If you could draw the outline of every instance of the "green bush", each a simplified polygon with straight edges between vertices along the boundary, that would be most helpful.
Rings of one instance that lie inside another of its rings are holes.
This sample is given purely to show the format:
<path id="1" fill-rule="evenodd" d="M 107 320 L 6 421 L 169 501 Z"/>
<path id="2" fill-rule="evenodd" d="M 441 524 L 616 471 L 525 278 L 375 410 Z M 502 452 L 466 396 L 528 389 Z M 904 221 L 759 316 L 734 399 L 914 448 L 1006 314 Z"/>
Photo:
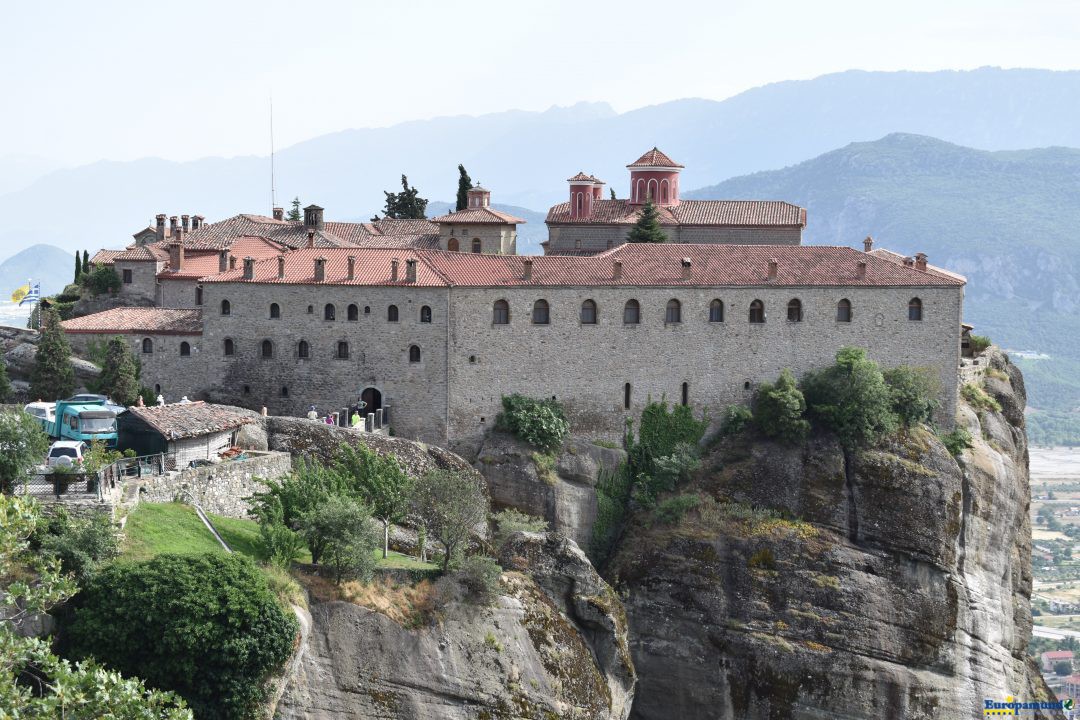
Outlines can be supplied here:
<path id="1" fill-rule="evenodd" d="M 948 451 L 955 457 L 959 457 L 965 449 L 973 447 L 973 439 L 969 431 L 963 428 L 956 428 L 953 431 L 940 435 L 940 439 Z"/>
<path id="2" fill-rule="evenodd" d="M 465 590 L 468 598 L 477 604 L 490 605 L 497 597 L 502 568 L 494 559 L 485 556 L 473 555 L 465 559 L 461 564 L 456 574 L 456 579 Z"/>
<path id="3" fill-rule="evenodd" d="M 970 337 L 970 346 L 974 352 L 979 353 L 985 351 L 992 343 L 991 339 L 988 336 L 972 335 Z"/>
<path id="4" fill-rule="evenodd" d="M 979 413 L 990 411 L 1000 412 L 1002 409 L 1000 403 L 994 398 L 985 392 L 982 387 L 969 382 L 963 386 L 961 390 L 961 395 L 968 404 Z"/>
<path id="5" fill-rule="evenodd" d="M 287 568 L 302 556 L 306 543 L 304 537 L 290 529 L 279 521 L 260 523 L 259 550 L 261 558 L 272 565 L 283 568 Z"/>
<path id="6" fill-rule="evenodd" d="M 700 498 L 694 494 L 687 494 L 668 498 L 658 503 L 653 513 L 655 521 L 665 524 L 675 524 L 681 521 L 687 512 L 696 508 L 701 504 Z"/>
<path id="7" fill-rule="evenodd" d="M 804 439 L 810 428 L 809 422 L 804 418 L 806 403 L 802 392 L 797 388 L 795 379 L 790 370 L 785 369 L 775 384 L 767 382 L 760 384 L 755 394 L 753 417 L 756 426 L 765 436 L 791 443 L 798 443 Z"/>
<path id="8" fill-rule="evenodd" d="M 676 405 L 670 408 L 667 402 L 662 400 L 658 402 L 649 402 L 642 411 L 638 436 L 638 441 L 634 446 L 635 451 L 646 454 L 650 459 L 673 455 L 677 445 L 684 444 L 696 447 L 701 440 L 708 426 L 707 418 L 695 419 L 690 407 L 685 405 Z"/>
<path id="9" fill-rule="evenodd" d="M 609 556 L 623 528 L 633 484 L 633 477 L 628 465 L 624 464 L 613 471 L 601 470 L 596 484 L 597 510 L 590 540 L 589 551 L 590 560 L 598 567 L 602 566 Z"/>
<path id="10" fill-rule="evenodd" d="M 80 585 L 85 584 L 102 563 L 113 559 L 119 555 L 119 541 L 116 529 L 108 517 L 95 513 L 86 518 L 72 518 L 63 508 L 40 529 L 34 540 L 41 553 L 55 557 L 60 561 L 63 572 L 72 574 Z"/>
<path id="11" fill-rule="evenodd" d="M 939 404 L 938 398 L 941 391 L 941 383 L 932 368 L 906 366 L 902 365 L 883 372 L 883 377 L 888 387 L 893 411 L 901 423 L 907 428 L 919 423 L 930 422 Z"/>
<path id="12" fill-rule="evenodd" d="M 742 405 L 728 405 L 725 410 L 721 422 L 720 429 L 721 435 L 730 436 L 738 434 L 744 431 L 753 421 L 753 414 L 749 407 Z"/>
<path id="13" fill-rule="evenodd" d="M 208 554 L 197 556 L 162 555 L 142 563 L 116 563 L 100 570 L 73 602 L 73 616 L 64 631 L 68 657 L 93 658 L 125 674 L 141 676 L 150 686 L 171 690 L 183 697 L 200 720 L 231 720 L 261 717 L 270 677 L 281 671 L 291 654 L 298 629 L 294 616 L 281 608 L 255 564 L 237 555 Z"/>
<path id="14" fill-rule="evenodd" d="M 332 571 L 335 582 L 339 584 L 347 579 L 369 580 L 374 569 L 375 561 L 373 553 L 379 544 L 370 513 L 356 501 L 339 495 L 331 495 L 302 516 L 299 522 L 300 530 L 312 552 L 313 562 L 323 561 Z"/>
<path id="15" fill-rule="evenodd" d="M 511 433 L 520 439 L 542 450 L 553 450 L 559 448 L 569 433 L 570 427 L 561 404 L 554 399 L 540 400 L 517 394 L 502 397 L 502 410 L 496 420 L 496 428 Z"/>
<path id="16" fill-rule="evenodd" d="M 546 532 L 549 524 L 543 519 L 529 515 L 518 510 L 511 508 L 501 511 L 493 516 L 495 531 L 493 535 L 493 546 L 496 550 L 500 548 L 512 534 L 519 531 L 532 532 Z"/>
<path id="17" fill-rule="evenodd" d="M 94 269 L 92 272 L 84 274 L 80 277 L 80 283 L 89 290 L 94 295 L 119 292 L 121 285 L 121 281 L 119 276 L 112 267 L 102 266 Z"/>
<path id="18" fill-rule="evenodd" d="M 773 552 L 766 547 L 755 552 L 749 559 L 747 564 L 749 568 L 771 570 L 775 568 L 775 558 Z"/>
<path id="19" fill-rule="evenodd" d="M 849 449 L 872 444 L 883 436 L 896 430 L 899 422 L 892 409 L 892 398 L 879 366 L 867 357 L 863 348 L 846 347 L 837 352 L 835 365 L 808 373 L 802 380 L 802 388 L 811 417 L 835 433 L 844 447 Z"/>
<path id="20" fill-rule="evenodd" d="M 698 450 L 695 446 L 685 443 L 678 443 L 670 455 L 665 456 L 655 459 L 653 473 L 654 484 L 658 490 L 669 491 L 674 489 L 678 485 L 689 480 L 690 474 L 699 468 L 701 464 Z"/>

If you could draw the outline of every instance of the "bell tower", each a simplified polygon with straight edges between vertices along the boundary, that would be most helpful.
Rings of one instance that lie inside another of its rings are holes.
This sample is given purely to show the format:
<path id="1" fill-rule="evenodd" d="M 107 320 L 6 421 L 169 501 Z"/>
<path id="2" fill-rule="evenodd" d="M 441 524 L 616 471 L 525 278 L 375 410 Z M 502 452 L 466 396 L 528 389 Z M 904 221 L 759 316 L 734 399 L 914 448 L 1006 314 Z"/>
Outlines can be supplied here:
<path id="1" fill-rule="evenodd" d="M 643 205 L 649 198 L 658 207 L 676 207 L 679 203 L 679 174 L 684 166 L 675 162 L 660 150 L 654 147 L 628 166 L 631 184 L 630 205 Z"/>

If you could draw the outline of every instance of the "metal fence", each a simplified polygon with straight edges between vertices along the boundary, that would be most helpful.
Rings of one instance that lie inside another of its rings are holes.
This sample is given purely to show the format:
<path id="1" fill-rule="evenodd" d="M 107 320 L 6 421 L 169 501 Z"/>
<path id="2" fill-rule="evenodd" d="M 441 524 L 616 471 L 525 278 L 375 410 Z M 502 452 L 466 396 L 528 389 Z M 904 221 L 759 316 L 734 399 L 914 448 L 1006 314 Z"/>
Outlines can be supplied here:
<path id="1" fill-rule="evenodd" d="M 110 483 L 117 483 L 126 478 L 137 478 L 160 475 L 166 472 L 177 470 L 177 459 L 175 453 L 160 453 L 158 454 L 119 459 L 101 471 L 103 480 Z"/>
<path id="2" fill-rule="evenodd" d="M 29 473 L 15 483 L 0 487 L 0 492 L 13 495 L 28 495 L 39 497 L 69 498 L 74 500 L 101 499 L 121 486 L 125 479 L 157 476 L 178 469 L 176 455 L 171 452 L 152 455 L 120 459 L 96 473 L 54 471 Z"/>

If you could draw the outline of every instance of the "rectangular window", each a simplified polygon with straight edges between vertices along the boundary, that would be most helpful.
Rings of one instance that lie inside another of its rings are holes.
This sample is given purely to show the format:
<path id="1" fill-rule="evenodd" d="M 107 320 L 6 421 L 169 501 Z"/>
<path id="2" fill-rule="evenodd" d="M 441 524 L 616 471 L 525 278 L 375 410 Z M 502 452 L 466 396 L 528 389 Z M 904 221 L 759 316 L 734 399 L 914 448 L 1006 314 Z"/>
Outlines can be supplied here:
<path id="1" fill-rule="evenodd" d="M 123 269 L 122 274 L 122 282 L 125 284 L 130 284 L 133 282 L 132 273 L 132 269 Z"/>

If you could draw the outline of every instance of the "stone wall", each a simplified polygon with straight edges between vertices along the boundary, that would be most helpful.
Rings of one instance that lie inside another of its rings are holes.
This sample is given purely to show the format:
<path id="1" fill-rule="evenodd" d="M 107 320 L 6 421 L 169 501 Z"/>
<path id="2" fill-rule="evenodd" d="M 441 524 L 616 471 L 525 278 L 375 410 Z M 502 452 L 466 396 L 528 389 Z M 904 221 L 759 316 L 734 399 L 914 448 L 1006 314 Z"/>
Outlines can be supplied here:
<path id="1" fill-rule="evenodd" d="M 752 244 L 801 245 L 802 230 L 797 227 L 744 227 L 696 226 L 662 226 L 669 242 L 705 244 Z M 613 225 L 584 224 L 580 225 L 549 225 L 548 254 L 585 250 L 599 252 L 625 243 L 627 235 L 631 229 L 631 225 Z"/>
<path id="2" fill-rule="evenodd" d="M 199 283 L 194 279 L 188 280 L 166 279 L 160 283 L 160 306 L 174 308 L 196 308 L 196 288 Z"/>
<path id="3" fill-rule="evenodd" d="M 479 239 L 481 243 L 481 252 L 485 254 L 514 254 L 516 247 L 516 226 L 512 225 L 487 224 L 458 226 L 450 223 L 440 223 L 440 248 L 447 251 L 449 242 L 452 237 L 458 241 L 458 252 L 472 252 L 474 239 Z"/>
<path id="4" fill-rule="evenodd" d="M 267 452 L 263 453 L 248 451 L 249 459 L 225 462 L 213 466 L 190 469 L 171 473 L 144 481 L 141 490 L 141 500 L 149 502 L 171 502 L 182 496 L 186 499 L 189 494 L 207 513 L 237 518 L 246 518 L 250 506 L 245 499 L 265 489 L 265 485 L 257 480 L 279 479 L 291 472 L 291 455 L 281 452 Z"/>
<path id="5" fill-rule="evenodd" d="M 159 394 L 164 394 L 168 402 L 176 402 L 186 395 L 193 400 L 202 398 L 208 385 L 207 376 L 210 365 L 202 356 L 202 335 L 144 334 L 122 334 L 133 353 L 141 364 L 141 384 Z M 119 333 L 112 332 L 103 334 L 80 333 L 66 333 L 69 343 L 76 354 L 85 355 L 90 344 L 96 342 L 106 342 Z M 143 353 L 143 339 L 149 339 L 152 344 L 152 353 Z M 181 344 L 187 342 L 191 352 L 188 356 L 181 355 Z"/>
<path id="6" fill-rule="evenodd" d="M 123 279 L 125 270 L 131 270 L 132 283 L 122 283 L 118 294 L 122 297 L 134 300 L 156 302 L 158 298 L 158 292 L 156 274 L 163 268 L 163 263 L 152 261 L 116 261 L 114 265 L 117 275 Z"/>

